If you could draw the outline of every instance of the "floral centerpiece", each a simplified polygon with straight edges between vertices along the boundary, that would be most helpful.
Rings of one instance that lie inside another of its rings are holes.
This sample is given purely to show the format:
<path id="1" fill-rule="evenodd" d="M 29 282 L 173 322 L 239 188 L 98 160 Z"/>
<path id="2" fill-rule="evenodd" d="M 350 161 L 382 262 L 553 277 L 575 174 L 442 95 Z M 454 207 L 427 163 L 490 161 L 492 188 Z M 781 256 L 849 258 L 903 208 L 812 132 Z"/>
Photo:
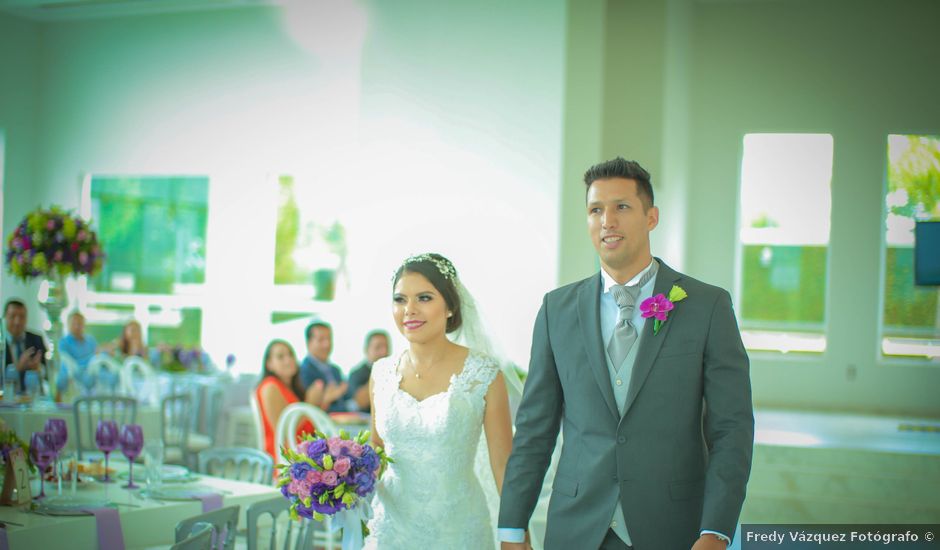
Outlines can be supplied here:
<path id="1" fill-rule="evenodd" d="M 157 354 L 152 354 L 151 362 L 157 367 L 164 371 L 173 372 L 203 373 L 211 370 L 211 362 L 208 354 L 198 346 L 188 347 L 177 345 L 160 344 L 157 348 Z"/>
<path id="2" fill-rule="evenodd" d="M 295 520 L 304 518 L 322 521 L 328 516 L 333 518 L 332 529 L 343 529 L 343 550 L 357 550 L 362 547 L 364 536 L 368 535 L 366 520 L 371 517 L 369 498 L 375 490 L 375 485 L 389 463 L 394 461 L 379 447 L 374 448 L 367 443 L 371 434 L 367 431 L 360 432 L 354 440 L 345 431 L 340 430 L 339 436 L 327 437 L 318 431 L 315 435 L 306 434 L 295 452 L 284 446 L 282 453 L 287 462 L 279 465 L 278 485 L 282 493 L 290 502 L 290 517 Z"/>
<path id="3" fill-rule="evenodd" d="M 71 274 L 96 275 L 101 269 L 105 255 L 98 242 L 96 234 L 84 220 L 56 206 L 46 209 L 36 209 L 25 216 L 8 238 L 5 258 L 9 271 L 17 278 L 25 282 L 36 277 L 67 276 Z"/>
<path id="4" fill-rule="evenodd" d="M 27 461 L 30 470 L 36 470 L 29 452 L 27 443 L 20 439 L 14 430 L 6 428 L 0 428 L 0 457 L 3 463 L 7 461 L 9 454 L 13 449 L 18 447 L 22 449 Z"/>

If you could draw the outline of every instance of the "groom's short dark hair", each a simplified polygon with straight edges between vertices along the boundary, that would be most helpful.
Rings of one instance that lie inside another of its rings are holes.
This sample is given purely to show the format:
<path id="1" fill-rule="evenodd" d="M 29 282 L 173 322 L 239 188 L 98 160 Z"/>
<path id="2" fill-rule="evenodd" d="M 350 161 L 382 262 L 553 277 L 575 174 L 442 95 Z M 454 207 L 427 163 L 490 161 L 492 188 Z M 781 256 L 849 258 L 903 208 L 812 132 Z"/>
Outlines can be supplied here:
<path id="1" fill-rule="evenodd" d="M 648 209 L 654 205 L 654 195 L 651 183 L 651 177 L 648 171 L 635 161 L 629 161 L 619 156 L 613 159 L 592 166 L 584 173 L 584 182 L 586 186 L 586 194 L 593 182 L 600 179 L 609 179 L 616 178 L 631 179 L 637 182 L 637 194 L 644 203 L 644 210 Z"/>

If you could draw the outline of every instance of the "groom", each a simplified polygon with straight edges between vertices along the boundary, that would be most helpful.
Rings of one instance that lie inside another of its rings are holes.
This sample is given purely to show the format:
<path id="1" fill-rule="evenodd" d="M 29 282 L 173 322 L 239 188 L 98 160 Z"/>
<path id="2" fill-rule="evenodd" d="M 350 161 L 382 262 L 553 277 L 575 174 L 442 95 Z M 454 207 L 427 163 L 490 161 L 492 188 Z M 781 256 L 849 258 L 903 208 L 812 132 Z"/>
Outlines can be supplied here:
<path id="1" fill-rule="evenodd" d="M 588 229 L 603 268 L 598 274 L 547 293 L 535 322 L 529 372 L 517 417 L 513 451 L 506 468 L 498 525 L 503 550 L 528 548 L 525 530 L 531 518 L 561 425 L 563 442 L 548 512 L 545 549 L 586 548 L 653 550 L 724 549 L 735 531 L 750 470 L 753 439 L 753 416 L 747 358 L 738 329 L 728 292 L 676 272 L 651 255 L 649 234 L 659 223 L 649 175 L 638 163 L 618 158 L 592 167 L 586 172 Z M 662 310 L 670 307 L 657 294 L 671 298 L 673 307 L 660 323 L 643 315 L 645 300 Z"/>

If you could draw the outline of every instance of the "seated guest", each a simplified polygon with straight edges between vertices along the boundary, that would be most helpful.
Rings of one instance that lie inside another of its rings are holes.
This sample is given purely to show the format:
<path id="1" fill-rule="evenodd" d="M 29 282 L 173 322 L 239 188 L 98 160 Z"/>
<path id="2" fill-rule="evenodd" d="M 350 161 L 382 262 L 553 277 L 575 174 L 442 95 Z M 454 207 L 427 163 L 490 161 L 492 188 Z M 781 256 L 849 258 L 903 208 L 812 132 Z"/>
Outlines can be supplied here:
<path id="1" fill-rule="evenodd" d="M 68 317 L 68 334 L 61 339 L 59 343 L 59 350 L 73 358 L 80 368 L 84 369 L 95 354 L 97 349 L 97 341 L 93 336 L 85 334 L 85 318 L 79 311 L 73 311 Z"/>
<path id="2" fill-rule="evenodd" d="M 6 302 L 4 309 L 6 348 L 4 360 L 4 367 L 6 372 L 15 376 L 14 382 L 19 393 L 26 392 L 26 372 L 31 371 L 37 372 L 41 380 L 45 378 L 44 372 L 46 347 L 41 335 L 26 330 L 28 311 L 24 303 L 16 299 L 12 299 Z"/>
<path id="3" fill-rule="evenodd" d="M 355 403 L 351 401 L 348 392 L 348 385 L 344 382 L 342 373 L 339 367 L 329 362 L 329 357 L 332 350 L 332 330 L 329 324 L 321 321 L 315 321 L 308 326 L 305 332 L 308 354 L 300 366 L 300 380 L 305 391 L 315 387 L 322 396 L 321 401 L 315 404 L 322 409 L 328 412 L 343 412 L 356 409 Z"/>
<path id="4" fill-rule="evenodd" d="M 277 462 L 277 445 L 275 432 L 280 415 L 288 405 L 302 401 L 303 392 L 300 388 L 296 355 L 290 344 L 283 340 L 275 340 L 270 342 L 264 352 L 263 361 L 262 378 L 255 391 L 264 430 L 265 450 Z M 314 433 L 314 427 L 308 420 L 299 425 L 297 433 L 298 438 L 302 433 Z M 323 398 L 313 387 L 304 402 L 318 402 Z"/>
<path id="5" fill-rule="evenodd" d="M 364 349 L 366 358 L 351 371 L 349 378 L 349 393 L 355 402 L 358 409 L 363 412 L 370 412 L 370 402 L 368 385 L 373 364 L 379 359 L 390 356 L 390 342 L 388 333 L 382 330 L 373 330 L 368 333 L 365 339 Z"/>
<path id="6" fill-rule="evenodd" d="M 142 330 L 140 323 L 136 320 L 132 320 L 125 325 L 122 331 L 119 348 L 120 356 L 124 358 L 132 356 L 137 356 L 147 360 L 150 359 L 148 347 L 143 343 Z"/>

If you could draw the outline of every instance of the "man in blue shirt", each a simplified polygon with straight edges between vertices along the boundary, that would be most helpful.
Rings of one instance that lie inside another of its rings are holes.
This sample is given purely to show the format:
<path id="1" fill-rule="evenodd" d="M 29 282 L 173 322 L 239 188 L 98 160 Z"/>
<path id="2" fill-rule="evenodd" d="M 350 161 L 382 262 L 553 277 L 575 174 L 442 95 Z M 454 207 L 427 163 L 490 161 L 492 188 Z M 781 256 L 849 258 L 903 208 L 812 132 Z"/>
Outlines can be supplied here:
<path id="1" fill-rule="evenodd" d="M 79 311 L 73 311 L 68 318 L 68 334 L 61 339 L 59 343 L 59 347 L 60 351 L 67 354 L 72 357 L 81 369 L 85 369 L 97 350 L 97 341 L 93 336 L 85 334 L 85 318 Z"/>
<path id="2" fill-rule="evenodd" d="M 343 412 L 357 409 L 348 392 L 348 386 L 339 367 L 329 361 L 332 348 L 332 330 L 330 325 L 322 321 L 315 321 L 306 328 L 305 335 L 308 353 L 300 366 L 300 377 L 305 393 L 313 384 L 322 389 L 322 398 L 318 406 L 323 410 L 329 412 Z"/>

